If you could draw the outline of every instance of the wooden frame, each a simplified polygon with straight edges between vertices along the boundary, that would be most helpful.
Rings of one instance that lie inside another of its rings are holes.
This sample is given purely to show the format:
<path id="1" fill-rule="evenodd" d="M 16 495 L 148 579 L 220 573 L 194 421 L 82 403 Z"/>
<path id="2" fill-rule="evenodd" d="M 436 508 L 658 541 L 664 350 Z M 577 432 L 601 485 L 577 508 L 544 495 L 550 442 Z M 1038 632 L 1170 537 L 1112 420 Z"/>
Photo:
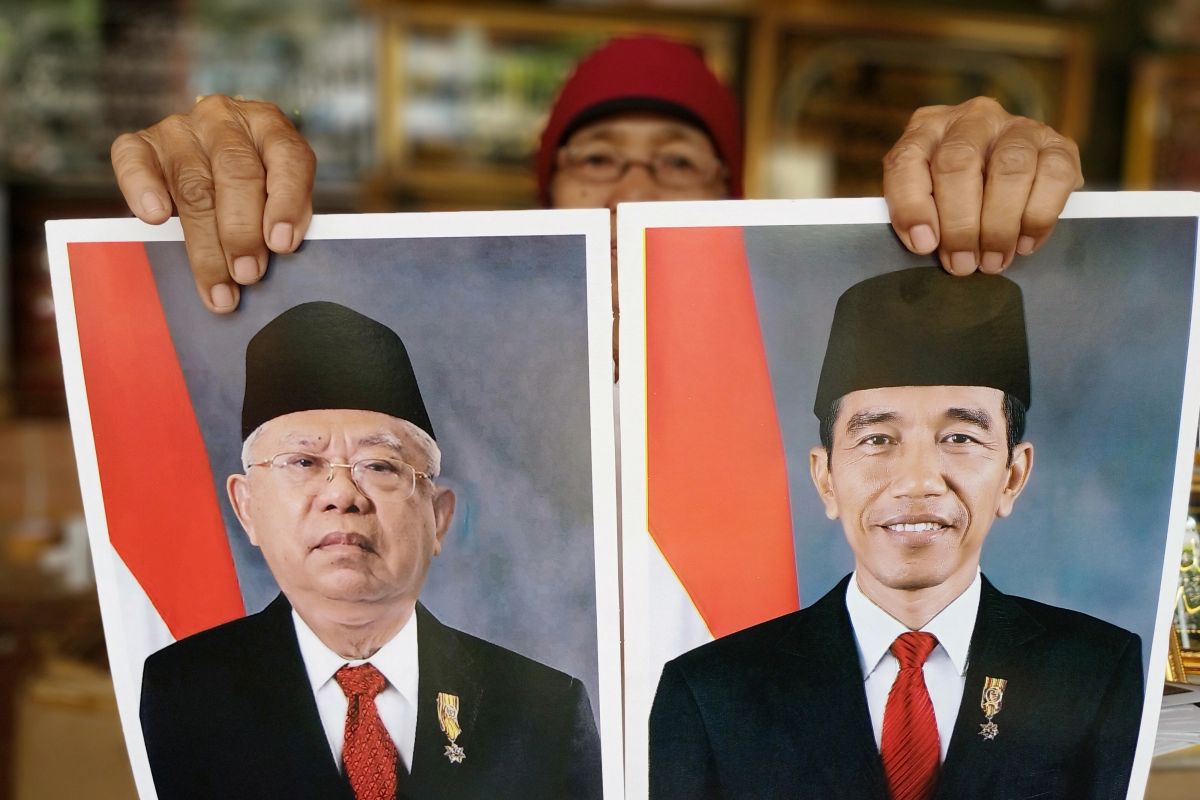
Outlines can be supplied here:
<path id="1" fill-rule="evenodd" d="M 610 35 L 653 32 L 693 41 L 702 48 L 715 72 L 736 88 L 743 87 L 746 137 L 746 187 L 748 196 L 768 196 L 768 157 L 781 135 L 776 111 L 784 75 L 780 61 L 790 42 L 800 35 L 816 42 L 837 36 L 928 49 L 929 40 L 955 46 L 956 51 L 1004 63 L 1011 73 L 1036 71 L 1037 75 L 1009 75 L 1012 92 L 1038 93 L 1050 99 L 1023 109 L 1029 115 L 1042 116 L 1063 134 L 1084 141 L 1091 107 L 1092 39 L 1082 24 L 992 13 L 898 10 L 886 3 L 834 3 L 822 0 L 799 3 L 782 0 L 748 0 L 662 5 L 650 2 L 624 2 L 602 6 L 534 6 L 526 4 L 403 2 L 399 0 L 360 0 L 360 5 L 380 18 L 377 145 L 381 170 L 366 195 L 378 205 L 439 208 L 527 206 L 535 201 L 533 177 L 524 163 L 444 158 L 437 163 L 411 155 L 412 135 L 401 109 L 414 97 L 404 75 L 406 54 L 416 34 L 461 31 L 522 41 L 580 42 L 580 52 Z M 874 175 L 882 152 L 861 154 Z M 890 138 L 899 134 L 904 119 L 892 120 Z M 865 193 L 878 194 L 878 187 L 864 179 Z M 934 75 L 955 75 L 951 65 Z M 530 127 L 536 129 L 536 111 L 530 111 Z M 531 110 L 551 100 L 539 96 Z"/>
<path id="2" fill-rule="evenodd" d="M 1184 132 L 1177 140 L 1172 135 L 1179 136 L 1178 117 L 1185 112 L 1200 120 L 1200 104 L 1183 105 L 1180 96 L 1195 96 L 1200 90 L 1200 53 L 1147 56 L 1135 68 L 1128 113 L 1123 178 L 1125 189 L 1146 189 L 1195 188 L 1200 185 L 1200 160 L 1190 164 L 1182 158 L 1189 152 L 1194 152 L 1194 140 Z M 1179 174 L 1177 161 L 1183 161 L 1185 168 L 1190 167 L 1185 174 Z"/>

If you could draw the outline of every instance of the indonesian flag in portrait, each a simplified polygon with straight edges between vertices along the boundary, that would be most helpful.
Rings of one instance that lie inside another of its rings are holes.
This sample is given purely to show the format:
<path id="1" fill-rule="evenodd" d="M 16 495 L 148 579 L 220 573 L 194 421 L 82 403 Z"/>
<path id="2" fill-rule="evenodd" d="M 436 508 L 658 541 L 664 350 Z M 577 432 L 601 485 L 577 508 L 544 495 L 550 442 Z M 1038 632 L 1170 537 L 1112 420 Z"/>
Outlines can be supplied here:
<path id="1" fill-rule="evenodd" d="M 138 687 L 144 658 L 172 641 L 244 615 L 244 607 L 204 444 L 169 332 L 143 243 L 75 243 L 68 246 L 75 315 L 111 553 L 94 547 L 95 559 L 111 558 L 114 586 L 100 589 L 117 594 L 124 647 Z"/>
<path id="2" fill-rule="evenodd" d="M 796 609 L 799 605 L 785 457 L 741 228 L 661 228 L 646 230 L 646 301 L 647 525 L 651 541 L 646 576 L 649 587 L 650 659 L 657 668 L 666 660 L 699 644 Z"/>

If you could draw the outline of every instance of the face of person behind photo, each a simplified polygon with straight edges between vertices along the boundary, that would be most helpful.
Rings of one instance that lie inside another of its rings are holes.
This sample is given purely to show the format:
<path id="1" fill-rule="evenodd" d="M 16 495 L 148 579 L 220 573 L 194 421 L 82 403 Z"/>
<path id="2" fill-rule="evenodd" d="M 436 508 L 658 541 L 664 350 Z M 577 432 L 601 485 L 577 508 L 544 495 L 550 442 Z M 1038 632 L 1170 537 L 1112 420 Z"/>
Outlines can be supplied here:
<path id="1" fill-rule="evenodd" d="M 557 167 L 550 182 L 551 207 L 558 209 L 577 208 L 606 208 L 611 212 L 610 237 L 613 309 L 618 308 L 616 239 L 616 210 L 619 203 L 667 200 L 693 200 L 724 199 L 729 196 L 725 170 L 708 135 L 701 129 L 665 114 L 648 112 L 631 112 L 609 116 L 583 126 L 571 134 L 559 151 Z M 622 161 L 629 161 L 623 173 L 611 180 L 597 180 L 595 175 L 610 171 Z M 648 165 L 670 169 L 670 174 L 654 175 Z M 617 351 L 617 332 L 613 332 L 614 358 Z"/>
<path id="2" fill-rule="evenodd" d="M 1008 464 L 1007 434 L 1000 390 L 986 387 L 942 386 L 905 386 L 862 390 L 843 395 L 833 429 L 832 459 L 827 465 L 825 449 L 815 447 L 811 456 L 813 476 L 828 518 L 840 520 L 862 582 L 893 590 L 914 591 L 950 584 L 961 590 L 973 579 L 980 557 L 981 548 L 995 518 L 1009 515 L 1032 467 L 1032 445 L 1019 442 Z"/>
<path id="3" fill-rule="evenodd" d="M 551 182 L 552 205 L 556 208 L 608 208 L 614 213 L 619 202 L 720 199 L 728 196 L 724 170 L 711 170 L 709 165 L 720 162 L 711 141 L 703 131 L 668 115 L 644 112 L 613 115 L 583 126 L 571 134 L 560 150 L 558 165 Z M 589 180 L 587 166 L 610 159 L 614 155 L 635 162 L 617 179 L 610 181 Z M 657 161 L 679 165 L 678 176 L 685 177 L 692 172 L 698 180 L 686 180 L 683 185 L 672 185 L 673 181 L 655 177 L 645 165 Z M 582 168 L 570 168 L 568 162 L 582 164 Z"/>
<path id="4" fill-rule="evenodd" d="M 251 542 L 259 547 L 282 592 L 295 604 L 302 599 L 373 604 L 415 603 L 433 557 L 438 554 L 453 512 L 454 493 L 418 475 L 411 496 L 405 489 L 388 493 L 361 488 L 352 480 L 350 468 L 336 467 L 304 485 L 289 479 L 281 468 L 249 468 L 247 474 L 230 476 L 228 487 L 232 505 Z M 379 412 L 335 409 L 294 412 L 265 422 L 252 443 L 248 461 L 258 465 L 282 453 L 306 453 L 343 466 L 365 459 L 390 459 L 405 462 L 421 473 L 435 470 L 418 429 L 406 421 Z"/>

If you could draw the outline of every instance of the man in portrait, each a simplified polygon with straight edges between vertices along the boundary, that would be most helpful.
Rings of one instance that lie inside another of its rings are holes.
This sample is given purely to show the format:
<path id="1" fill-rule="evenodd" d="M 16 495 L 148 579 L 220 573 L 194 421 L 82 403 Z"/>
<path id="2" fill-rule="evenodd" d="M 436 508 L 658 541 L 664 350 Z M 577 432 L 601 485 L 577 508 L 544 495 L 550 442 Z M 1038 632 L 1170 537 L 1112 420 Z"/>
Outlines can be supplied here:
<path id="1" fill-rule="evenodd" d="M 827 516 L 839 521 L 854 558 L 854 571 L 812 606 L 702 646 L 666 664 L 650 716 L 651 798 L 838 798 L 908 800 L 975 798 L 1124 798 L 1127 790 L 1143 702 L 1140 638 L 1128 631 L 1081 613 L 1002 593 L 980 573 L 981 549 L 995 519 L 1012 514 L 1033 467 L 1034 445 L 1024 439 L 1025 414 L 1032 401 L 1023 301 L 1017 284 L 1001 276 L 976 275 L 954 280 L 933 267 L 881 274 L 850 287 L 838 300 L 814 405 L 822 442 L 809 453 L 811 475 Z"/>
<path id="2" fill-rule="evenodd" d="M 447 797 L 598 798 L 602 796 L 599 740 L 587 693 L 578 679 L 440 623 L 418 600 L 431 563 L 440 553 L 456 505 L 453 491 L 439 484 L 440 450 L 406 348 L 395 331 L 338 303 L 312 302 L 289 309 L 262 328 L 248 343 L 242 417 L 243 471 L 227 478 L 228 498 L 247 536 L 259 548 L 281 591 L 276 600 L 260 613 L 190 636 L 150 656 L 145 662 L 140 715 L 154 782 L 160 799 L 258 797 L 391 800 Z"/>

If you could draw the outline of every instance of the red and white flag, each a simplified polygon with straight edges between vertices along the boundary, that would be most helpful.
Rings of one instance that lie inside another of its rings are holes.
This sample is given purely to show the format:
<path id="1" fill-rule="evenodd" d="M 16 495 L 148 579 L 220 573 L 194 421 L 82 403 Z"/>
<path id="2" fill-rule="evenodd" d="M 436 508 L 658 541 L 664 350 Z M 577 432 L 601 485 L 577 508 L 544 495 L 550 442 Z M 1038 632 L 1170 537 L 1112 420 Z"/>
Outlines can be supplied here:
<path id="1" fill-rule="evenodd" d="M 648 530 L 659 552 L 709 635 L 719 637 L 795 609 L 798 603 L 785 456 L 742 236 L 741 228 L 675 228 L 646 230 L 647 450 Z M 661 585 L 662 596 L 677 595 L 676 586 Z"/>
<path id="2" fill-rule="evenodd" d="M 795 610 L 799 605 L 785 455 L 741 228 L 729 227 L 645 228 L 645 442 L 644 475 L 632 451 L 642 423 L 640 398 L 624 396 L 641 388 L 640 376 L 628 373 L 640 354 L 624 353 L 622 388 L 624 526 L 623 531 L 627 794 L 632 797 L 645 796 L 647 739 L 645 723 L 664 662 L 713 639 Z M 624 324 L 643 318 L 633 307 Z M 626 332 L 627 345 L 639 338 Z"/>
<path id="3" fill-rule="evenodd" d="M 145 656 L 170 642 L 245 614 L 205 447 L 162 309 L 143 243 L 75 243 L 68 245 L 76 322 L 109 541 L 116 561 L 117 583 L 129 664 L 139 676 Z"/>

